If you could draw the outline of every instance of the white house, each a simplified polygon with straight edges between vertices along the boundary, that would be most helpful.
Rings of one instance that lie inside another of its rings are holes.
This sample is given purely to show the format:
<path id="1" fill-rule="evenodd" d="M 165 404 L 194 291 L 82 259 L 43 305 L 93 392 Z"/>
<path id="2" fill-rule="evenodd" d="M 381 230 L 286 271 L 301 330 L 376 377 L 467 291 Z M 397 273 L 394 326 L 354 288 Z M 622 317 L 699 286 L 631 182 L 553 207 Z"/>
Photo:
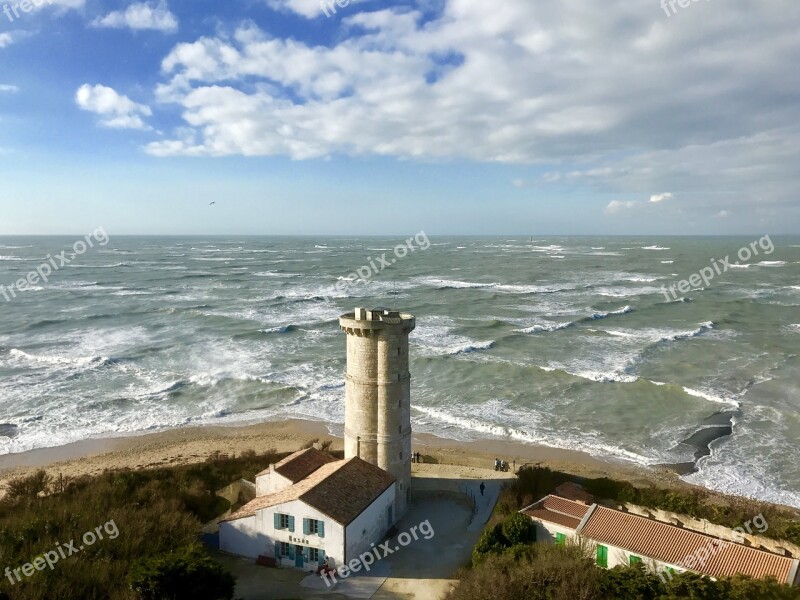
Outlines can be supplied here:
<path id="1" fill-rule="evenodd" d="M 520 511 L 535 520 L 538 540 L 564 544 L 567 540 L 579 538 L 593 545 L 597 565 L 604 568 L 641 563 L 659 572 L 676 572 L 691 571 L 714 578 L 729 577 L 740 574 L 758 578 L 774 577 L 778 582 L 791 585 L 800 583 L 800 560 L 791 557 L 779 555 L 644 517 L 594 504 L 587 504 L 551 495 Z"/>
<path id="2" fill-rule="evenodd" d="M 315 570 L 326 558 L 333 567 L 346 563 L 378 542 L 395 523 L 395 478 L 387 472 L 357 457 L 340 461 L 318 450 L 310 449 L 295 453 L 257 476 L 257 497 L 220 523 L 220 549 L 233 554 L 254 558 L 265 557 L 283 566 Z"/>

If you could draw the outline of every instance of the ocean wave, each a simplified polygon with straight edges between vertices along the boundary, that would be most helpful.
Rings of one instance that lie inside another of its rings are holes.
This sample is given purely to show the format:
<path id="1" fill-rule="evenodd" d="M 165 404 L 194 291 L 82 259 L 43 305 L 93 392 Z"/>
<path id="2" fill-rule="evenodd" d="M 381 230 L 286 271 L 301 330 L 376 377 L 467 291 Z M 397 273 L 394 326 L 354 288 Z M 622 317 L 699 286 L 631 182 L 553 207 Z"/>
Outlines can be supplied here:
<path id="1" fill-rule="evenodd" d="M 29 362 L 44 364 L 64 366 L 87 367 L 107 366 L 118 363 L 118 359 L 102 356 L 75 357 L 56 355 L 34 355 L 13 347 L 9 352 L 10 357 Z"/>
<path id="2" fill-rule="evenodd" d="M 649 465 L 652 461 L 645 456 L 596 439 L 595 435 L 584 435 L 566 438 L 562 435 L 552 436 L 537 432 L 527 431 L 520 426 L 492 424 L 489 413 L 506 414 L 512 412 L 507 407 L 495 406 L 499 403 L 495 402 L 482 411 L 487 418 L 480 414 L 475 418 L 466 417 L 462 415 L 474 414 L 477 407 L 468 405 L 460 405 L 454 409 L 455 413 L 438 408 L 413 405 L 411 409 L 445 425 L 462 431 L 468 435 L 474 433 L 505 439 L 510 439 L 529 444 L 586 452 L 594 456 L 614 456 L 641 465 Z M 530 427 L 529 423 L 534 415 L 527 412 L 515 416 L 526 423 L 525 427 Z M 431 428 L 433 432 L 442 435 L 436 426 Z"/>
<path id="3" fill-rule="evenodd" d="M 283 334 L 299 330 L 298 326 L 292 325 L 286 325 L 284 326 L 280 326 L 269 328 L 259 330 L 260 333 L 269 334 L 274 334 L 276 333 Z"/>
<path id="4" fill-rule="evenodd" d="M 669 250 L 672 248 L 666 247 L 662 247 L 658 245 L 653 245 L 651 246 L 641 247 L 642 250 L 663 251 Z"/>
<path id="5" fill-rule="evenodd" d="M 755 263 L 755 266 L 768 267 L 776 267 L 783 266 L 787 264 L 786 261 L 762 261 L 758 263 Z"/>
<path id="6" fill-rule="evenodd" d="M 483 342 L 476 342 L 453 347 L 449 348 L 445 353 L 452 356 L 463 354 L 467 354 L 483 350 L 491 349 L 495 345 L 495 341 L 490 340 Z"/>
<path id="7" fill-rule="evenodd" d="M 730 405 L 740 409 L 740 402 L 731 398 L 724 398 L 706 391 L 699 390 L 684 386 L 682 388 L 685 393 L 691 396 L 701 398 L 710 402 L 714 403 Z"/>
<path id="8" fill-rule="evenodd" d="M 122 262 L 122 263 L 109 264 L 103 265 L 81 264 L 69 264 L 65 266 L 72 268 L 129 268 L 133 266 L 131 264 Z"/>
<path id="9" fill-rule="evenodd" d="M 421 284 L 436 286 L 438 290 L 455 289 L 488 289 L 515 294 L 555 293 L 565 291 L 572 291 L 577 288 L 574 286 L 558 286 L 538 285 L 516 284 L 504 284 L 495 282 L 487 283 L 431 278 L 426 278 L 417 279 Z"/>
<path id="10" fill-rule="evenodd" d="M 606 318 L 611 316 L 627 314 L 633 312 L 634 310 L 631 306 L 627 305 L 619 309 L 613 311 L 603 312 L 597 311 L 593 313 L 588 319 L 593 320 L 597 320 Z"/>
<path id="11" fill-rule="evenodd" d="M 674 260 L 663 260 L 662 259 L 661 264 L 674 264 Z"/>
<path id="12" fill-rule="evenodd" d="M 537 324 L 523 329 L 514 330 L 520 333 L 533 334 L 537 333 L 552 332 L 564 329 L 573 326 L 576 322 L 562 322 L 560 323 Z"/>

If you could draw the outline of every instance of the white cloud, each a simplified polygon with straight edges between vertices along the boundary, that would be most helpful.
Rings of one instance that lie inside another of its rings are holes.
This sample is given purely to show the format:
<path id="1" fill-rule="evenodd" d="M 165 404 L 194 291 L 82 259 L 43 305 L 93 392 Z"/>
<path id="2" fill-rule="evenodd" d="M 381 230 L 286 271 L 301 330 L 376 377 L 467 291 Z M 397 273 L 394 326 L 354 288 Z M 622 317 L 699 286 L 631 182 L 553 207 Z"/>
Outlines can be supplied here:
<path id="1" fill-rule="evenodd" d="M 421 160 L 457 159 L 547 166 L 546 182 L 566 186 L 585 185 L 602 192 L 649 198 L 653 190 L 673 189 L 680 198 L 656 193 L 654 204 L 716 206 L 726 192 L 736 191 L 736 202 L 788 202 L 800 187 L 796 168 L 800 153 L 796 123 L 800 122 L 800 105 L 786 101 L 786 76 L 800 60 L 794 24 L 800 21 L 800 4 L 794 0 L 775 0 L 773 5 L 733 2 L 723 11 L 701 2 L 690 20 L 671 21 L 647 4 L 620 0 L 566 0 L 556 3 L 505 0 L 501 5 L 471 0 L 442 0 L 440 14 L 396 8 L 362 13 L 364 5 L 350 6 L 334 43 L 320 46 L 266 34 L 254 26 L 177 45 L 162 61 L 165 80 L 157 90 L 160 101 L 177 104 L 193 134 L 151 144 L 147 151 L 157 155 L 285 155 L 299 160 L 336 154 L 388 156 Z M 276 5 L 310 17 L 320 14 L 317 0 L 271 0 Z M 690 55 L 699 59 L 681 62 L 674 57 Z"/>
<path id="2" fill-rule="evenodd" d="M 133 30 L 155 30 L 169 33 L 177 31 L 179 23 L 177 18 L 169 9 L 165 0 L 161 0 L 158 4 L 151 2 L 142 2 L 131 4 L 123 11 L 115 11 L 94 20 L 91 26 L 110 28 L 129 28 Z"/>
<path id="3" fill-rule="evenodd" d="M 267 0 L 268 5 L 277 10 L 285 12 L 293 12 L 307 18 L 314 18 L 323 15 L 320 2 L 319 0 Z M 339 10 L 337 6 L 337 11 Z"/>
<path id="4" fill-rule="evenodd" d="M 624 201 L 612 200 L 608 205 L 605 210 L 606 213 L 616 213 L 621 211 L 625 209 L 630 209 L 636 207 L 639 203 L 635 201 Z"/>
<path id="5" fill-rule="evenodd" d="M 152 129 L 143 121 L 142 116 L 149 116 L 153 113 L 148 106 L 135 103 L 126 96 L 121 95 L 111 88 L 101 85 L 90 86 L 89 84 L 84 84 L 77 90 L 75 98 L 76 104 L 83 110 L 94 113 L 100 116 L 100 124 L 106 127 L 122 129 L 130 129 L 147 130 Z"/>
<path id="6" fill-rule="evenodd" d="M 650 196 L 650 203 L 660 203 L 673 198 L 673 193 L 661 193 L 663 194 L 658 194 Z"/>
<path id="7" fill-rule="evenodd" d="M 7 93 L 15 93 L 19 91 L 19 87 L 15 85 L 5 84 L 0 84 L 0 93 L 4 92 Z"/>
<path id="8" fill-rule="evenodd" d="M 11 33 L 6 32 L 2 32 L 0 35 L 0 49 L 4 48 L 12 44 L 15 40 Z"/>
<path id="9" fill-rule="evenodd" d="M 730 211 L 724 210 L 720 210 L 715 216 L 718 218 L 727 218 L 731 216 L 731 215 Z"/>

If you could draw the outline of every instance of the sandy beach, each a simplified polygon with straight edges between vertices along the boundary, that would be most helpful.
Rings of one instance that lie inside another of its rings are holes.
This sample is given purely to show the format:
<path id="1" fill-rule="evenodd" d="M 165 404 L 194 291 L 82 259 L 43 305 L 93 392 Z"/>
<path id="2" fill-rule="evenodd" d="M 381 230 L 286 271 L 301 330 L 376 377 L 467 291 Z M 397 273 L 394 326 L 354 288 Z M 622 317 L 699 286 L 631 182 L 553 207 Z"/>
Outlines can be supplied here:
<path id="1" fill-rule="evenodd" d="M 239 454 L 250 449 L 259 453 L 272 449 L 281 452 L 296 451 L 313 439 L 332 440 L 332 449 L 339 450 L 343 447 L 341 438 L 330 435 L 327 424 L 313 421 L 289 420 L 236 426 L 186 427 L 132 436 L 86 440 L 62 446 L 0 456 L 0 485 L 9 479 L 43 468 L 53 475 L 62 474 L 66 477 L 99 474 L 107 470 L 153 468 L 202 462 L 215 454 Z M 413 449 L 452 474 L 469 476 L 470 472 L 491 469 L 496 456 L 518 467 L 527 464 L 541 465 L 583 477 L 609 477 L 641 484 L 657 482 L 664 485 L 685 485 L 673 474 L 660 470 L 643 468 L 627 463 L 601 460 L 581 452 L 500 440 L 462 442 L 425 434 L 415 434 Z"/>

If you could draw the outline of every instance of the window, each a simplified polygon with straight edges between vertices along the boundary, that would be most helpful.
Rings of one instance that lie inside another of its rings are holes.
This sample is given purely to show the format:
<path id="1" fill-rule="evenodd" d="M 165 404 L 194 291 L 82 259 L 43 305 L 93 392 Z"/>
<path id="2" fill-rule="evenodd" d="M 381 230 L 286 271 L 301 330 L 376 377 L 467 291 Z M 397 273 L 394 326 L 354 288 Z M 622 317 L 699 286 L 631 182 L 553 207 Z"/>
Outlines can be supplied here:
<path id="1" fill-rule="evenodd" d="M 638 564 L 642 563 L 642 558 L 635 555 L 630 555 L 629 558 L 629 562 L 630 566 L 635 566 Z"/>
<path id="2" fill-rule="evenodd" d="M 401 356 L 402 355 L 402 351 L 400 347 L 399 346 L 397 350 L 398 352 L 398 356 Z"/>
<path id="3" fill-rule="evenodd" d="M 404 452 L 400 451 L 399 456 L 399 460 L 403 461 L 402 460 L 403 458 L 403 453 Z"/>
<path id="4" fill-rule="evenodd" d="M 277 530 L 287 530 L 294 533 L 294 517 L 286 514 L 278 513 L 274 513 L 274 528 Z"/>
<path id="5" fill-rule="evenodd" d="M 608 548 L 602 545 L 597 545 L 596 560 L 597 565 L 604 568 L 608 568 Z"/>
<path id="6" fill-rule="evenodd" d="M 319 550 L 316 548 L 310 548 L 309 551 L 309 561 L 312 562 L 319 562 Z"/>
<path id="7" fill-rule="evenodd" d="M 566 541 L 566 535 L 562 533 L 556 533 L 556 544 L 561 546 L 565 545 Z"/>
<path id="8" fill-rule="evenodd" d="M 279 542 L 279 554 L 278 558 L 287 556 L 287 558 L 290 554 L 290 546 L 288 543 L 284 542 Z"/>
<path id="9" fill-rule="evenodd" d="M 324 522 L 319 520 L 313 519 L 303 519 L 303 531 L 304 535 L 316 535 L 320 537 L 324 537 Z"/>

